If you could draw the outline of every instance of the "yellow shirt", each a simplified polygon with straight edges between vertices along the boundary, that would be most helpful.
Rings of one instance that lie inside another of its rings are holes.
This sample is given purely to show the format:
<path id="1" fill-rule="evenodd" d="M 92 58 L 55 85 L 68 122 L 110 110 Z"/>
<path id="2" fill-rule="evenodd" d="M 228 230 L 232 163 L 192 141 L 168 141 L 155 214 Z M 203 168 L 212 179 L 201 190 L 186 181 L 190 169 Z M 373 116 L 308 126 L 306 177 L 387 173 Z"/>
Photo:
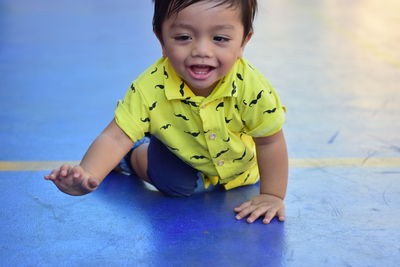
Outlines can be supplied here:
<path id="1" fill-rule="evenodd" d="M 120 101 L 114 115 L 118 125 L 134 142 L 144 137 L 145 133 L 153 135 L 165 144 L 170 150 L 186 163 L 203 173 L 206 187 L 211 183 L 215 184 L 220 183 L 227 189 L 258 182 L 259 177 L 255 149 L 255 144 L 252 138 L 272 135 L 280 130 L 285 120 L 285 112 L 275 91 L 263 75 L 242 59 L 237 60 L 231 70 L 217 85 L 213 91 L 208 97 L 196 96 L 173 69 L 167 58 L 161 58 L 134 81 L 126 93 L 124 100 Z"/>

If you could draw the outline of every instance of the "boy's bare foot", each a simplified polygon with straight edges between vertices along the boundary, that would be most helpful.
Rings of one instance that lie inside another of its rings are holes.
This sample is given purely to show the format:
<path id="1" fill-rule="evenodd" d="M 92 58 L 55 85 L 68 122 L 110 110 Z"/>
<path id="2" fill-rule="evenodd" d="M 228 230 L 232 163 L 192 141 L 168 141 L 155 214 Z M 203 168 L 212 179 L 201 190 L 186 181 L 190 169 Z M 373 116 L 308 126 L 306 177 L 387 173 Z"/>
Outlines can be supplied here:
<path id="1" fill-rule="evenodd" d="M 48 175 L 44 176 L 45 179 L 53 182 L 57 187 L 61 191 L 67 194 L 75 196 L 79 196 L 84 195 L 93 191 L 98 187 L 99 183 L 89 172 L 85 171 L 82 167 L 78 166 L 73 167 L 68 165 L 64 165 L 58 169 L 54 170 Z"/>

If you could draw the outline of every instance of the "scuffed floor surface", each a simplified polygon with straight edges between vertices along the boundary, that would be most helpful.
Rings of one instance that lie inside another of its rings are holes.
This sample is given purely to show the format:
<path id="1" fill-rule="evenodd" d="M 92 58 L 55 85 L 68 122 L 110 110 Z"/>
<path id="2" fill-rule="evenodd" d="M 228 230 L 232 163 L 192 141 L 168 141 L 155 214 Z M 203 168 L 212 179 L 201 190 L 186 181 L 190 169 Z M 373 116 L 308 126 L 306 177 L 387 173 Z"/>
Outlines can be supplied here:
<path id="1" fill-rule="evenodd" d="M 393 0 L 337 1 L 273 0 L 261 1 L 254 36 L 246 51 L 246 57 L 265 74 L 277 89 L 288 111 L 285 131 L 291 159 L 290 180 L 286 202 L 288 219 L 283 224 L 275 220 L 269 225 L 263 225 L 260 220 L 253 224 L 234 220 L 233 208 L 258 193 L 258 185 L 223 191 L 204 193 L 183 199 L 167 198 L 148 188 L 134 177 L 111 174 L 96 192 L 82 197 L 72 197 L 62 194 L 50 183 L 41 179 L 47 170 L 63 161 L 79 161 L 90 143 L 112 118 L 116 103 L 136 76 L 161 55 L 157 40 L 151 33 L 152 1 L 47 1 L 0 0 L 0 191 L 0 266 L 355 266 L 398 266 L 400 259 L 400 33 L 400 2 Z"/>

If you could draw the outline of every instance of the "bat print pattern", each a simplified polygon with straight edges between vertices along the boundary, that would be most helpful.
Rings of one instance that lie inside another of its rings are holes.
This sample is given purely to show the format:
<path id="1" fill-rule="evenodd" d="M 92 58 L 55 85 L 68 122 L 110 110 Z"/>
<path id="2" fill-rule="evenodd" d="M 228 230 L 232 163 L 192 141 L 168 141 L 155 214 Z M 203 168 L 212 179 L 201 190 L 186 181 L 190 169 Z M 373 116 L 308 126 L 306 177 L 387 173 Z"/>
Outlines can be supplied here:
<path id="1" fill-rule="evenodd" d="M 154 70 L 150 73 L 153 74 L 157 72 L 158 70 L 157 66 L 155 69 L 156 70 Z"/>
<path id="2" fill-rule="evenodd" d="M 181 100 L 182 103 L 193 106 L 194 107 L 198 107 L 198 104 L 196 102 L 190 101 L 189 102 L 190 97 L 186 98 L 185 100 Z"/>
<path id="3" fill-rule="evenodd" d="M 176 117 L 181 118 L 186 121 L 190 120 L 185 116 L 181 114 L 174 114 Z"/>
<path id="4" fill-rule="evenodd" d="M 229 141 L 231 140 L 229 136 L 228 138 L 223 140 L 225 142 L 231 142 Z"/>
<path id="5" fill-rule="evenodd" d="M 233 162 L 238 161 L 239 161 L 243 160 L 246 155 L 247 151 L 246 150 L 246 148 L 242 156 L 239 158 L 234 159 Z"/>
<path id="6" fill-rule="evenodd" d="M 262 96 L 262 94 L 264 91 L 265 90 L 261 90 L 258 94 L 256 99 L 251 101 L 249 105 L 250 108 L 253 104 L 254 105 L 257 104 L 258 100 L 260 100 Z"/>
<path id="7" fill-rule="evenodd" d="M 242 172 L 241 172 L 237 174 L 235 174 L 235 176 L 239 176 L 245 173 L 244 171 Z"/>
<path id="8" fill-rule="evenodd" d="M 180 86 L 180 91 L 179 91 L 181 94 L 183 98 L 184 95 L 184 89 L 183 91 L 185 84 L 182 80 L 182 82 Z"/>
<path id="9" fill-rule="evenodd" d="M 192 132 L 184 131 L 184 132 L 193 136 L 194 137 L 195 137 L 199 136 L 200 132 Z"/>
<path id="10" fill-rule="evenodd" d="M 163 85 L 155 85 L 155 88 L 163 89 L 166 87 Z"/>
<path id="11" fill-rule="evenodd" d="M 134 85 L 132 84 L 131 84 L 130 88 L 135 94 L 136 90 L 136 89 Z"/>
<path id="12" fill-rule="evenodd" d="M 214 159 L 218 158 L 222 155 L 230 150 L 228 147 L 226 150 L 223 150 L 216 154 L 216 157 L 215 155 Z"/>
<path id="13" fill-rule="evenodd" d="M 243 81 L 243 78 L 241 74 L 239 73 L 237 73 L 236 76 L 237 76 L 239 80 Z"/>
<path id="14" fill-rule="evenodd" d="M 264 114 L 266 113 L 270 114 L 275 112 L 276 110 L 276 108 L 274 108 L 270 110 L 266 110 L 262 113 Z"/>
<path id="15" fill-rule="evenodd" d="M 160 130 L 163 129 L 165 130 L 169 128 L 170 126 L 171 128 L 171 124 L 167 124 L 163 126 L 160 128 Z"/>
<path id="16" fill-rule="evenodd" d="M 167 80 L 169 77 L 168 73 L 165 68 L 165 67 L 163 68 L 164 72 L 163 73 Z"/>
<path id="17" fill-rule="evenodd" d="M 253 160 L 255 156 L 255 154 L 253 154 L 251 158 L 250 157 L 249 162 Z"/>
<path id="18" fill-rule="evenodd" d="M 176 148 L 166 145 L 169 150 L 174 151 L 180 151 L 178 150 L 180 149 Z"/>
<path id="19" fill-rule="evenodd" d="M 250 176 L 250 173 L 249 173 L 244 180 L 243 183 L 244 185 L 246 183 Z"/>
<path id="20" fill-rule="evenodd" d="M 157 101 L 153 103 L 152 106 L 149 107 L 150 112 L 151 111 L 156 108 L 157 102 Z"/>
<path id="21" fill-rule="evenodd" d="M 225 121 L 227 124 L 233 120 L 231 119 L 229 119 L 225 117 Z"/>
<path id="22" fill-rule="evenodd" d="M 191 159 L 195 159 L 199 160 L 200 159 L 208 159 L 208 158 L 202 155 L 195 155 L 190 158 Z"/>
<path id="23" fill-rule="evenodd" d="M 235 81 L 233 81 L 232 84 L 232 89 L 233 87 L 231 94 L 233 97 L 234 95 L 237 91 L 236 88 L 237 90 L 237 86 L 235 85 Z"/>
<path id="24" fill-rule="evenodd" d="M 144 122 L 150 122 L 150 118 L 148 118 L 142 119 L 141 117 L 141 121 Z"/>
<path id="25" fill-rule="evenodd" d="M 216 111 L 218 111 L 218 109 L 224 107 L 224 102 L 222 102 L 218 104 L 216 108 Z"/>

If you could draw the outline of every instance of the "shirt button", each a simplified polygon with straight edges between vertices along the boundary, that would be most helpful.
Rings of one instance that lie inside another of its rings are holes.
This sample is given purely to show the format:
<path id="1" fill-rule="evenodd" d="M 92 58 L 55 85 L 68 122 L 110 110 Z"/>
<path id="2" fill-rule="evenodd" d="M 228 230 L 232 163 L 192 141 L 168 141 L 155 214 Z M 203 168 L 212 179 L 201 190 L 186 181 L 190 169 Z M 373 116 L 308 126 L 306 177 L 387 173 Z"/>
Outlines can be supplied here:
<path id="1" fill-rule="evenodd" d="M 206 108 L 206 105 L 204 104 L 202 105 L 201 106 L 202 109 Z"/>
<path id="2" fill-rule="evenodd" d="M 224 165 L 224 161 L 222 160 L 221 159 L 218 163 L 219 167 L 220 166 Z"/>
<path id="3" fill-rule="evenodd" d="M 210 134 L 209 137 L 209 139 L 214 140 L 216 138 L 216 134 Z"/>

